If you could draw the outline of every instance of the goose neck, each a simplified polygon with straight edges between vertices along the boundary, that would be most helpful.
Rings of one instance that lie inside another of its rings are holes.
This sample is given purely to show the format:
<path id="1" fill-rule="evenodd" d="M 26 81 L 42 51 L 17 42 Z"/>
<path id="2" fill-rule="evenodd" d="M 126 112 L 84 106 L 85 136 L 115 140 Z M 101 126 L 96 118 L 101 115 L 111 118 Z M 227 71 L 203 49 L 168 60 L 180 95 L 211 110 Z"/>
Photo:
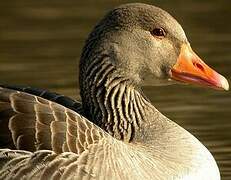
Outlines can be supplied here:
<path id="1" fill-rule="evenodd" d="M 87 69 L 85 69 L 84 73 L 80 74 L 81 90 L 81 94 L 83 103 L 84 115 L 93 122 L 102 128 L 114 137 L 121 140 L 131 142 L 143 124 L 148 123 L 149 119 L 149 114 L 154 108 L 148 100 L 143 95 L 141 90 L 133 83 L 128 79 L 118 76 L 115 68 L 108 59 L 110 57 L 103 55 L 101 59 L 97 59 L 90 64 L 88 64 Z"/>

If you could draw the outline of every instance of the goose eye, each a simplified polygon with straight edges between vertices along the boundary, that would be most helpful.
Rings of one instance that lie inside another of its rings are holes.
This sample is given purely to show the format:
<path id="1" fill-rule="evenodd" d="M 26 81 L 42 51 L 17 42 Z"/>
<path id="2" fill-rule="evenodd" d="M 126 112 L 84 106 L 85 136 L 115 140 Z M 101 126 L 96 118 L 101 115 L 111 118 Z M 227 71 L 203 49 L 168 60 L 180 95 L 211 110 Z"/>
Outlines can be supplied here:
<path id="1" fill-rule="evenodd" d="M 165 37 L 166 33 L 165 32 L 162 28 L 155 28 L 155 29 L 151 31 L 151 34 L 154 36 L 159 37 L 162 38 L 160 37 Z"/>

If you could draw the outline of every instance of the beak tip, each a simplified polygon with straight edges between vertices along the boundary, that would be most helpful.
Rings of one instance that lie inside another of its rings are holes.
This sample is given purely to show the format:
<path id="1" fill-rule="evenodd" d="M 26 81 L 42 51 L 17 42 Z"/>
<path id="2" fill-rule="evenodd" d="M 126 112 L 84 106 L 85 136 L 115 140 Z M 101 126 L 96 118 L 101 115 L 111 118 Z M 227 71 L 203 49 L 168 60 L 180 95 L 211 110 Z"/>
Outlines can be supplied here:
<path id="1" fill-rule="evenodd" d="M 227 80 L 227 79 L 222 76 L 221 83 L 221 88 L 222 88 L 227 91 L 229 90 L 229 84 Z"/>
<path id="2" fill-rule="evenodd" d="M 224 87 L 223 85 L 224 89 L 224 90 L 228 91 L 229 89 L 229 84 L 227 83 Z"/>

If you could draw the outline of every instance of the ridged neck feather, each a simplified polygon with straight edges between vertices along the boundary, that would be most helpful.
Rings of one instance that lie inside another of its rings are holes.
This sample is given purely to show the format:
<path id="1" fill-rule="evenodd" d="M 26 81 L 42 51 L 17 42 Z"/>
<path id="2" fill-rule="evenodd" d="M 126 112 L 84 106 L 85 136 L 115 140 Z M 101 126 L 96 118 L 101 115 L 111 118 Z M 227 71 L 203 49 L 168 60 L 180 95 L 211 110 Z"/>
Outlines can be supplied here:
<path id="1" fill-rule="evenodd" d="M 114 63 L 116 56 L 111 52 L 110 45 L 113 46 L 113 44 L 105 43 L 103 39 L 98 34 L 92 33 L 89 37 L 83 50 L 80 63 L 80 92 L 82 99 L 84 114 L 87 118 L 102 128 L 110 134 L 118 139 L 126 141 L 131 141 L 136 135 L 142 125 L 148 123 L 150 115 L 148 114 L 155 109 L 142 93 L 138 85 L 138 84 L 122 73 L 119 73 Z M 105 33 L 104 35 L 105 39 L 109 39 Z M 92 32 L 101 32 L 96 30 Z"/>

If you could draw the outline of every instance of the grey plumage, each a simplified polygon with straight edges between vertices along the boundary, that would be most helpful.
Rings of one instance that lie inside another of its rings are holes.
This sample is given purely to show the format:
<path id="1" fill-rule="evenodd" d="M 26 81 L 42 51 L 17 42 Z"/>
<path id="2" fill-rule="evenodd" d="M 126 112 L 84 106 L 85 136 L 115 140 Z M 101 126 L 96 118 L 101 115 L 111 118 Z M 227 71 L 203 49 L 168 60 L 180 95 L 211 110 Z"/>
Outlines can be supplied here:
<path id="1" fill-rule="evenodd" d="M 161 114 L 142 93 L 141 85 L 151 79 L 153 83 L 167 83 L 167 72 L 176 61 L 181 43 L 186 43 L 187 39 L 180 25 L 166 12 L 156 7 L 137 3 L 123 5 L 111 11 L 102 19 L 89 36 L 83 49 L 80 64 L 80 84 L 82 104 L 69 100 L 62 104 L 56 99 L 46 98 L 43 93 L 35 93 L 7 87 L 0 88 L 0 122 L 4 130 L 0 134 L 0 138 L 5 140 L 1 144 L 0 159 L 0 179 L 141 179 L 155 179 L 159 180 L 166 179 L 206 179 L 215 180 L 219 179 L 219 173 L 216 163 L 207 149 L 195 138 L 185 130 Z M 159 40 L 152 37 L 150 32 L 153 28 L 163 26 L 168 33 L 167 40 L 161 44 Z M 212 173 L 207 175 L 207 171 L 212 169 Z M 16 149 L 12 150 L 6 148 Z"/>

